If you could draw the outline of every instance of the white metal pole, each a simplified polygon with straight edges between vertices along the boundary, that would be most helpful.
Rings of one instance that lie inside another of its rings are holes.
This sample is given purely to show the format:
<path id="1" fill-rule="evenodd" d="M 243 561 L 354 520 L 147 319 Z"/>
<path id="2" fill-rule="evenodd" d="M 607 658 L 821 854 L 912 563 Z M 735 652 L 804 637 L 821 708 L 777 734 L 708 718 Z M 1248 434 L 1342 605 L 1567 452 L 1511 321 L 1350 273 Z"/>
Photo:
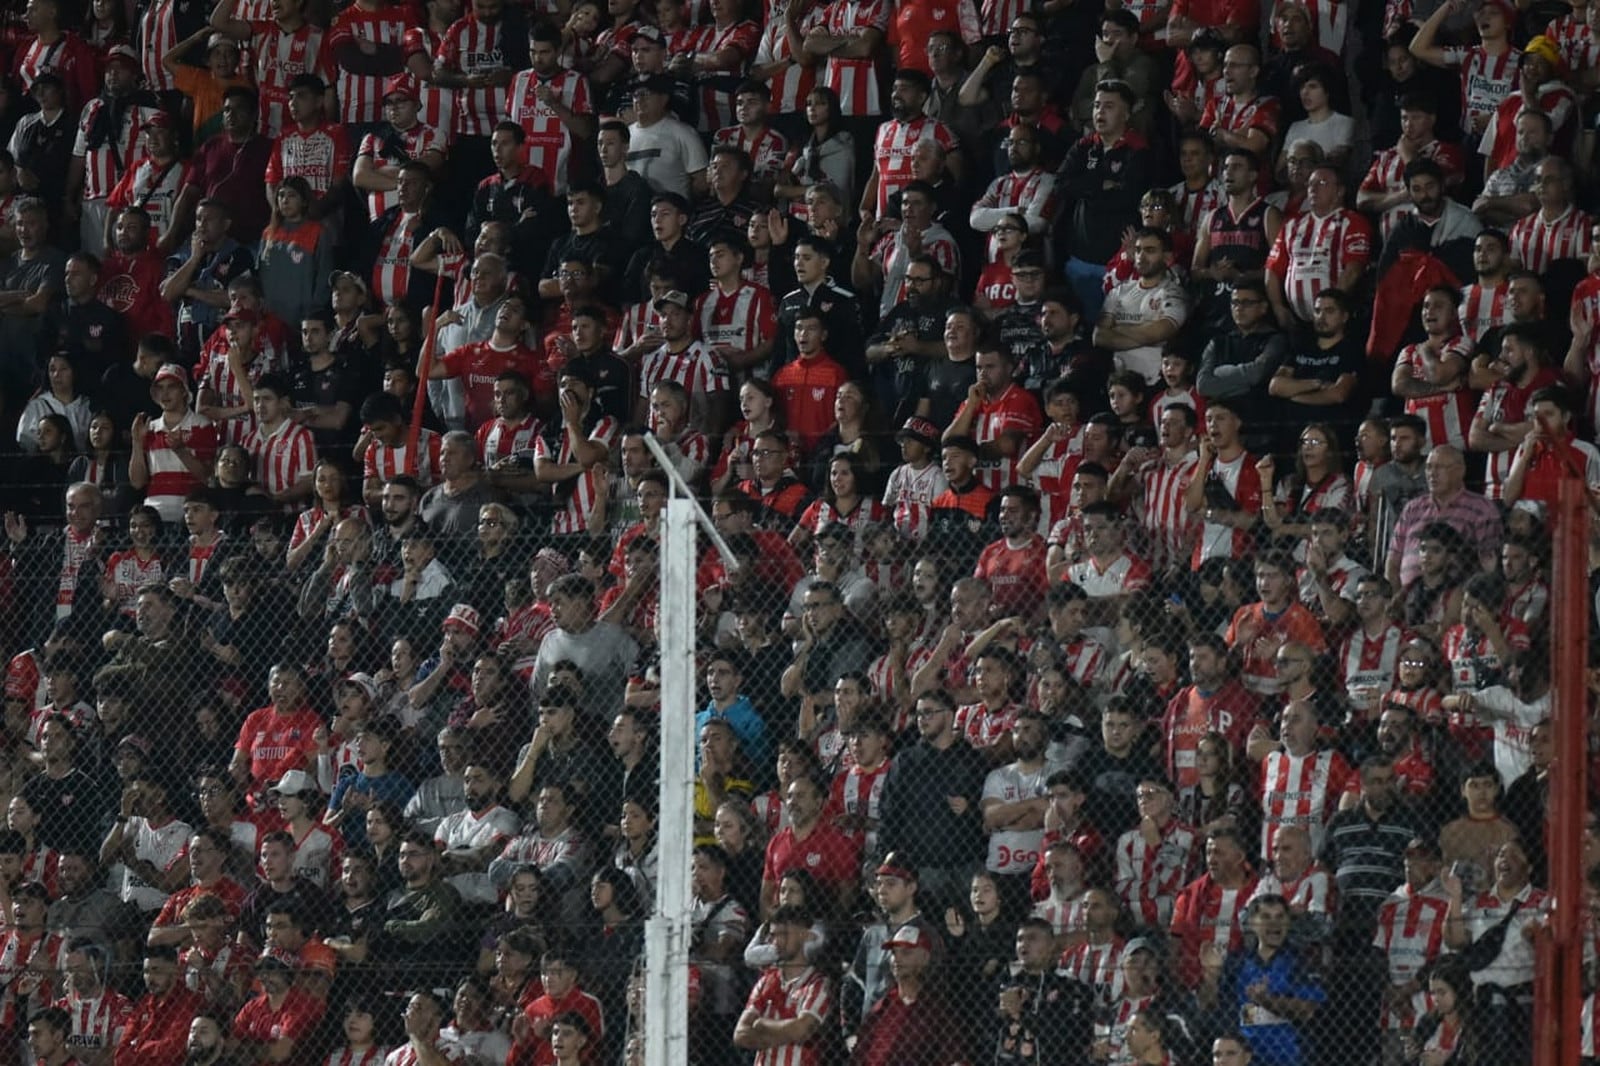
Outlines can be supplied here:
<path id="1" fill-rule="evenodd" d="M 659 638 L 661 651 L 659 816 L 658 823 L 659 870 L 655 908 L 646 928 L 646 1066 L 679 1066 L 690 1061 L 688 1041 L 688 956 L 690 925 L 690 875 L 693 842 L 694 720 L 694 646 L 696 627 L 696 553 L 695 520 L 700 509 L 694 498 L 675 496 L 666 504 L 661 548 Z"/>

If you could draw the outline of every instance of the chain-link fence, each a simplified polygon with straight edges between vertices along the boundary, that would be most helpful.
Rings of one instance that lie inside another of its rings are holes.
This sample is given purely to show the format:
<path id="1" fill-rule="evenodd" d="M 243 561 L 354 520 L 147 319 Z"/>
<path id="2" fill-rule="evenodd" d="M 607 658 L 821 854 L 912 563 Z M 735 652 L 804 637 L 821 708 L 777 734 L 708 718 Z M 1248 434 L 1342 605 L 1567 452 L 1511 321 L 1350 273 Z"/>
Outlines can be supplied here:
<path id="1" fill-rule="evenodd" d="M 985 454 L 968 489 L 917 498 L 918 465 L 882 464 L 889 495 L 853 501 L 837 477 L 824 503 L 732 490 L 701 499 L 730 557 L 700 536 L 692 608 L 660 600 L 666 479 L 635 463 L 605 481 L 615 541 L 549 536 L 539 510 L 488 502 L 427 532 L 415 483 L 392 478 L 369 513 L 324 500 L 290 519 L 212 489 L 189 494 L 176 521 L 80 484 L 67 489 L 63 521 L 8 519 L 2 619 L 13 651 L 6 682 L 7 830 L 0 833 L 0 884 L 12 920 L 0 941 L 0 1014 L 9 1050 L 40 1007 L 62 1005 L 82 1062 L 166 1063 L 213 1038 L 202 1012 L 242 1061 L 355 1062 L 437 1022 L 471 1063 L 644 1061 L 645 934 L 662 878 L 660 775 L 692 821 L 689 1060 L 698 1063 L 1527 1062 L 1535 935 L 1546 909 L 1545 780 L 1550 765 L 1544 539 L 1523 514 L 1469 542 L 1449 524 L 1415 526 L 1354 495 L 1319 510 L 1294 488 L 1263 517 L 1214 469 L 1184 503 L 1198 461 L 1185 445 L 1108 468 L 1070 454 L 1044 489 L 1016 488 Z M 693 642 L 694 714 L 662 713 L 660 643 L 669 631 Z M 694 732 L 693 770 L 659 765 L 661 730 Z M 958 439 L 941 469 L 958 486 L 974 476 Z M 864 472 L 854 451 L 832 465 Z"/>

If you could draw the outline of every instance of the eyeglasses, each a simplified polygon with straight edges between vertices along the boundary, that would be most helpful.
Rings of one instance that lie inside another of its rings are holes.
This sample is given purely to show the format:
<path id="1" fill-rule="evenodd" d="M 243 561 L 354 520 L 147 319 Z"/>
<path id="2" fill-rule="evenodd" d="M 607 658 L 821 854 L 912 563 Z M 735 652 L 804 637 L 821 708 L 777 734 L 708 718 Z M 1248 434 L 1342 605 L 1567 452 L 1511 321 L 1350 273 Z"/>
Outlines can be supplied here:
<path id="1" fill-rule="evenodd" d="M 589 271 L 577 270 L 562 270 L 557 273 L 556 277 L 561 280 L 574 280 L 586 278 L 590 276 Z"/>
<path id="2" fill-rule="evenodd" d="M 777 448 L 760 448 L 752 450 L 752 454 L 758 456 L 780 456 L 785 454 L 785 450 Z"/>
<path id="3" fill-rule="evenodd" d="M 935 279 L 930 275 L 913 275 L 907 274 L 905 280 L 909 284 L 931 284 Z"/>

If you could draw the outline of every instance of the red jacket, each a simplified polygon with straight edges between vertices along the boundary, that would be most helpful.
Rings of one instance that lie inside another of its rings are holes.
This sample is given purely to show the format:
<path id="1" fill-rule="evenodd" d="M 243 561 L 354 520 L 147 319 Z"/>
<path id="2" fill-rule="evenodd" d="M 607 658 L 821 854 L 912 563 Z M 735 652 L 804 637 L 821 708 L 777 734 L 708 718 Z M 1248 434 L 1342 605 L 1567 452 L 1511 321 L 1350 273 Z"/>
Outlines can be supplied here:
<path id="1" fill-rule="evenodd" d="M 178 983 L 167 995 L 159 999 L 147 994 L 136 1002 L 123 1037 L 115 1051 L 114 1066 L 180 1066 L 185 1057 L 190 1024 L 204 1004 L 201 996 Z"/>

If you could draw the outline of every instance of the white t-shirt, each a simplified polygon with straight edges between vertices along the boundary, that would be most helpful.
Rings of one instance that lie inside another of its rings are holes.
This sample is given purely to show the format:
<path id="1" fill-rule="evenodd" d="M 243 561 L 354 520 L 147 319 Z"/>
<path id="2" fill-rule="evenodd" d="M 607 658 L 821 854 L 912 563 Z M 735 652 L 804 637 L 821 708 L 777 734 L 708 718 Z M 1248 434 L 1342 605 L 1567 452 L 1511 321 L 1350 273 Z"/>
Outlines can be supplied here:
<path id="1" fill-rule="evenodd" d="M 1338 151 L 1348 151 L 1354 142 L 1355 126 L 1353 117 L 1339 113 L 1333 113 L 1320 122 L 1313 122 L 1306 118 L 1291 124 L 1285 136 L 1284 145 L 1292 145 L 1298 140 L 1305 139 L 1317 143 L 1328 155 Z"/>
<path id="2" fill-rule="evenodd" d="M 688 199 L 691 195 L 690 175 L 707 167 L 707 153 L 699 136 L 690 126 L 670 115 L 648 127 L 644 127 L 636 122 L 629 127 L 627 166 L 646 180 L 656 193 L 674 192 Z"/>

